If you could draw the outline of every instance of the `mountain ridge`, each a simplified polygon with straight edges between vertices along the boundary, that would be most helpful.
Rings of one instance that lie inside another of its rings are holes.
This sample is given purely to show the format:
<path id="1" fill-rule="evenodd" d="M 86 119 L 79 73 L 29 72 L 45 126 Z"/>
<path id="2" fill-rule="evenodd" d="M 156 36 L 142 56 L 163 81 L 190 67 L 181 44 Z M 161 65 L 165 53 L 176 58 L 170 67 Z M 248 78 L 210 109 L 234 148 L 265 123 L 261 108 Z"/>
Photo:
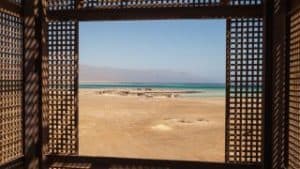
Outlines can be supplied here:
<path id="1" fill-rule="evenodd" d="M 121 68 L 103 67 L 94 66 L 83 64 L 79 64 L 79 81 L 82 82 L 151 82 L 174 83 L 174 82 L 183 83 L 185 82 L 192 83 L 206 82 L 204 77 L 196 76 L 186 72 L 175 71 L 171 70 L 149 70 L 151 69 L 146 70 L 130 69 Z"/>

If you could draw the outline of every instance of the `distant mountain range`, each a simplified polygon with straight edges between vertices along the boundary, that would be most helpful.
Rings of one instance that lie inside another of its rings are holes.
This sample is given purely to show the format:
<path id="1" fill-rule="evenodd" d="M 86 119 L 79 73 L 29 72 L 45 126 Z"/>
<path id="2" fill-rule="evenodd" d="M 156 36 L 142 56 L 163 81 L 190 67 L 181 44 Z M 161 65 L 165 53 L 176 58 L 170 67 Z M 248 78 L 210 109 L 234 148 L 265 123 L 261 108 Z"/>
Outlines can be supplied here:
<path id="1" fill-rule="evenodd" d="M 79 80 L 82 82 L 157 82 L 176 83 L 174 82 L 181 83 L 187 82 L 191 83 L 202 82 L 206 82 L 207 80 L 206 78 L 202 78 L 185 72 L 179 72 L 167 70 L 141 70 L 125 69 L 105 67 L 101 67 L 86 65 L 81 64 L 79 68 Z"/>

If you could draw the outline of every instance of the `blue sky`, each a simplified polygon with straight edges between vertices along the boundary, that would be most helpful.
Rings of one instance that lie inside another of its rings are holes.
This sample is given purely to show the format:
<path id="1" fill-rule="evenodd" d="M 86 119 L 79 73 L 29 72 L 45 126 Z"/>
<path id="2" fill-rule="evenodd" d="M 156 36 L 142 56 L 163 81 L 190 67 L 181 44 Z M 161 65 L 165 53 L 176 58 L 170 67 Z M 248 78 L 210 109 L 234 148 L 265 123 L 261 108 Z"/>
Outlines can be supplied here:
<path id="1" fill-rule="evenodd" d="M 95 22 L 80 22 L 80 64 L 102 67 L 117 68 L 139 70 L 164 70 L 178 72 L 182 72 L 201 77 L 208 82 L 225 82 L 225 51 L 226 45 L 225 36 L 225 20 L 164 20 L 160 21 L 131 21 Z"/>

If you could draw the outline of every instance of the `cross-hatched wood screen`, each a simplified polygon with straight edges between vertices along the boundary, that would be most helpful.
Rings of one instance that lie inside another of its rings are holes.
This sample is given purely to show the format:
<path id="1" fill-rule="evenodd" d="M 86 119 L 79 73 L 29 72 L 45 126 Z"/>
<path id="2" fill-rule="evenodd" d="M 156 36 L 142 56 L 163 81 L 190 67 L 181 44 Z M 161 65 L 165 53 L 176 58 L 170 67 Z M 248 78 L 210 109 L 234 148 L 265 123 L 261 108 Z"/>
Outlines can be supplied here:
<path id="1" fill-rule="evenodd" d="M 288 149 L 289 155 L 289 169 L 300 169 L 300 10 L 291 17 L 290 22 L 290 56 L 289 61 L 290 59 L 289 66 L 289 151 Z"/>
<path id="2" fill-rule="evenodd" d="M 261 162 L 262 154 L 262 134 L 263 126 L 262 122 L 263 116 L 263 23 L 261 18 L 249 18 L 247 19 L 231 19 L 227 21 L 227 72 L 226 79 L 227 83 L 226 96 L 226 162 L 231 163 L 257 163 Z"/>
<path id="3" fill-rule="evenodd" d="M 230 4 L 233 5 L 258 5 L 262 4 L 263 0 L 230 0 Z"/>
<path id="4" fill-rule="evenodd" d="M 50 10 L 72 10 L 76 9 L 77 5 L 79 5 L 84 8 L 117 8 L 115 9 L 124 8 L 154 8 L 177 7 L 189 7 L 210 6 L 214 6 L 224 4 L 224 2 L 229 4 L 227 5 L 258 5 L 262 4 L 262 0 L 224 0 L 169 0 L 84 0 L 76 2 L 76 0 L 49 0 L 48 5 Z"/>
<path id="5" fill-rule="evenodd" d="M 96 7 L 103 8 L 121 8 L 119 7 L 128 8 L 135 8 L 146 7 L 150 8 L 161 7 L 186 7 L 191 6 L 189 7 L 195 6 L 195 7 L 199 6 L 203 6 L 216 5 L 220 4 L 220 0 L 209 0 L 211 1 L 203 0 L 154 0 L 84 0 L 83 6 L 85 7 L 92 8 Z"/>
<path id="6" fill-rule="evenodd" d="M 49 91 L 48 95 L 49 99 L 49 152 L 57 154 L 77 154 L 78 150 L 78 78 L 78 22 L 74 21 L 66 21 L 60 22 L 50 21 L 48 27 L 48 36 L 49 66 L 49 77 L 48 79 Z"/>
<path id="7" fill-rule="evenodd" d="M 23 32 L 22 19 L 16 16 L 11 15 L 0 11 L 0 165 L 7 162 L 17 159 L 23 155 L 23 141 L 22 137 L 23 129 L 22 122 L 23 124 L 22 110 L 23 88 L 23 44 L 22 46 L 23 38 Z"/>
<path id="8" fill-rule="evenodd" d="M 111 8 L 127 8 L 146 7 L 189 7 L 206 6 L 219 5 L 227 1 L 217 0 L 155 0 L 105 0 L 84 0 L 83 4 L 85 8 L 86 7 L 90 7 Z M 262 3 L 262 0 L 230 0 L 228 1 L 230 5 L 258 5 Z"/>
<path id="9" fill-rule="evenodd" d="M 76 1 L 78 0 L 48 0 L 48 6 L 49 10 L 74 10 L 76 6 Z"/>

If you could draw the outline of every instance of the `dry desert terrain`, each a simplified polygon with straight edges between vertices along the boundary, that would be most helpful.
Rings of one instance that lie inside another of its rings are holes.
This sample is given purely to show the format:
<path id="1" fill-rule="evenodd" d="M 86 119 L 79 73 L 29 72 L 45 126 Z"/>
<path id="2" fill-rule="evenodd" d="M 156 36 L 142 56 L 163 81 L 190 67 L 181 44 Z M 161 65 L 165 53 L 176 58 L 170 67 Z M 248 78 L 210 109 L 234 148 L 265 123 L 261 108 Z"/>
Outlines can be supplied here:
<path id="1" fill-rule="evenodd" d="M 94 89 L 80 89 L 79 96 L 79 142 L 80 155 L 117 157 L 161 159 L 203 161 L 213 161 L 224 162 L 225 108 L 225 101 L 223 97 L 198 97 L 194 98 L 176 97 L 176 93 L 172 95 L 165 94 L 152 96 L 142 94 L 130 95 L 130 92 L 125 95 L 117 91 L 107 93 Z"/>

